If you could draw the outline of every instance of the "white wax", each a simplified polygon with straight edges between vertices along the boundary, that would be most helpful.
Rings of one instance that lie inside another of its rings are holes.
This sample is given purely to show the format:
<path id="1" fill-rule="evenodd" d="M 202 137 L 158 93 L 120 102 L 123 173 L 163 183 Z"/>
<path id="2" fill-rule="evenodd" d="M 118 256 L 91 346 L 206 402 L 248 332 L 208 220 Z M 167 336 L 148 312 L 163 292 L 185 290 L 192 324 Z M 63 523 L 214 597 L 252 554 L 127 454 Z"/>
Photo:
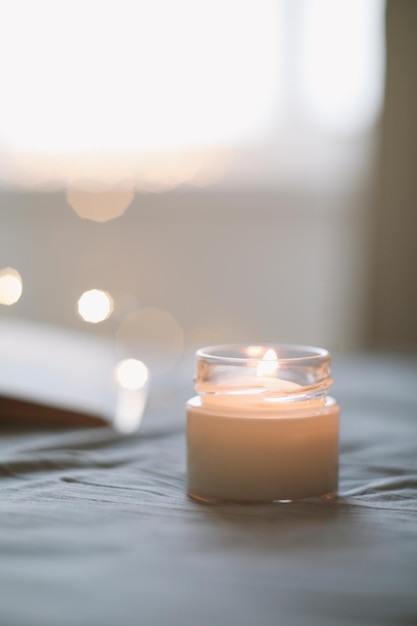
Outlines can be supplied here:
<path id="1" fill-rule="evenodd" d="M 336 402 L 329 397 L 326 401 L 298 402 L 291 406 L 254 407 L 249 406 L 232 408 L 219 405 L 203 405 L 200 397 L 195 397 L 187 403 L 188 485 L 188 491 L 191 496 L 210 501 L 265 502 L 334 495 L 337 491 L 338 473 L 338 438 L 339 408 Z"/>

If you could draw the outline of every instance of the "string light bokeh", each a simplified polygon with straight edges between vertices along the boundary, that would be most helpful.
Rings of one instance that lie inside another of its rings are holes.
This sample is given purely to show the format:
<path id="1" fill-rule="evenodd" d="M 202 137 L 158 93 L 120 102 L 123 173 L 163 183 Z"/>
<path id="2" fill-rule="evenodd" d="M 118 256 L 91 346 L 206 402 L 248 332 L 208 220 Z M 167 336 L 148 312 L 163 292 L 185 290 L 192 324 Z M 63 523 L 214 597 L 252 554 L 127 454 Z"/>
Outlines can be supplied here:
<path id="1" fill-rule="evenodd" d="M 143 388 L 149 380 L 149 371 L 145 364 L 141 361 L 136 359 L 131 358 L 120 361 L 116 366 L 114 372 L 115 379 L 120 386 L 124 389 L 131 390 L 137 390 Z"/>
<path id="2" fill-rule="evenodd" d="M 0 270 L 0 304 L 10 306 L 18 302 L 22 294 L 23 288 L 22 278 L 19 272 L 15 269 L 9 267 Z"/>
<path id="3" fill-rule="evenodd" d="M 81 218 L 99 222 L 105 222 L 116 218 L 122 216 L 125 211 L 132 201 L 134 197 L 134 186 L 124 186 L 114 187 L 96 186 L 93 188 L 67 187 L 66 198 L 68 203 L 76 213 Z"/>
<path id="4" fill-rule="evenodd" d="M 113 310 L 113 299 L 109 293 L 98 289 L 93 289 L 83 293 L 78 300 L 78 312 L 80 316 L 84 321 L 95 324 L 103 321 L 109 318 Z"/>

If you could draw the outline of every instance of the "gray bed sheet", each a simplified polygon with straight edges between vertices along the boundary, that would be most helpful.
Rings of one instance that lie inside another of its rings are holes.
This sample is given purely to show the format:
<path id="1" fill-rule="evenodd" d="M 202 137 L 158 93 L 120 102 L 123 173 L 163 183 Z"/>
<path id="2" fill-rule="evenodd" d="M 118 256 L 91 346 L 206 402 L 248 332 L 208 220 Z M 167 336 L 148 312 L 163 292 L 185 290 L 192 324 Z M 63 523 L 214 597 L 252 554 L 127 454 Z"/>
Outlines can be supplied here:
<path id="1" fill-rule="evenodd" d="M 354 625 L 417 624 L 417 358 L 391 355 L 361 355 L 334 362 L 335 396 L 342 404 L 339 497 L 333 501 L 241 506 L 203 505 L 186 497 L 185 432 L 184 401 L 193 394 L 188 376 L 174 373 L 154 383 L 141 430 L 133 436 L 120 436 L 108 428 L 56 431 L 0 431 L 0 626 L 53 626 L 174 625 L 185 626 Z"/>

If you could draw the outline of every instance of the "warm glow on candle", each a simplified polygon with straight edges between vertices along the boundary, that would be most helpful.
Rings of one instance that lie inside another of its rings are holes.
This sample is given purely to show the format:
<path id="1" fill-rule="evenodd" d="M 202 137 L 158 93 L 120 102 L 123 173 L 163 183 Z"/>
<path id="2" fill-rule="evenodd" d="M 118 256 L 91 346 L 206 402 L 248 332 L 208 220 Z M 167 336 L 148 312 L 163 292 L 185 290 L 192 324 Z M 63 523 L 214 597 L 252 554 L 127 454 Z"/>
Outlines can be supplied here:
<path id="1" fill-rule="evenodd" d="M 278 358 L 276 352 L 272 349 L 268 349 L 265 353 L 262 360 L 258 364 L 256 373 L 257 377 L 273 377 L 275 376 L 279 366 Z"/>
<path id="2" fill-rule="evenodd" d="M 336 496 L 338 480 L 338 450 L 339 406 L 327 393 L 332 381 L 329 376 L 330 357 L 326 351 L 319 348 L 285 345 L 247 346 L 240 344 L 212 346 L 197 351 L 196 395 L 187 402 L 187 486 L 190 497 L 209 502 L 257 502 L 261 503 L 317 497 L 330 498 Z M 249 356 L 258 350 L 257 357 Z"/>

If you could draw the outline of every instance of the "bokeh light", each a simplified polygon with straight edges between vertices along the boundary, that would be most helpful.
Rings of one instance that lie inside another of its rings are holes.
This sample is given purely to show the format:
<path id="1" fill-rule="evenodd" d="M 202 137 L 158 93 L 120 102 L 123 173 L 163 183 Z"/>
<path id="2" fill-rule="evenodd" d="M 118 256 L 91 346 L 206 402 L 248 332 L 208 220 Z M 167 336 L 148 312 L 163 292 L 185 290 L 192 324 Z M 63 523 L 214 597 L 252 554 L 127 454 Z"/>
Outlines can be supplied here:
<path id="1" fill-rule="evenodd" d="M 142 361 L 131 358 L 120 361 L 116 366 L 114 372 L 115 380 L 123 389 L 132 390 L 137 390 L 143 388 L 149 380 L 149 374 L 148 369 Z"/>
<path id="2" fill-rule="evenodd" d="M 131 390 L 121 389 L 117 395 L 117 399 L 113 421 L 113 425 L 116 430 L 123 434 L 129 434 L 135 432 L 139 427 L 141 423 L 146 404 L 147 394 L 145 389 L 137 390 Z"/>
<path id="3" fill-rule="evenodd" d="M 123 215 L 125 211 L 132 201 L 134 197 L 134 189 L 132 185 L 131 186 L 107 188 L 101 187 L 87 188 L 68 187 L 66 196 L 68 204 L 72 207 L 79 217 L 99 222 L 105 222 Z"/>
<path id="4" fill-rule="evenodd" d="M 182 356 L 184 348 L 184 335 L 182 327 L 170 312 L 154 307 L 145 307 L 132 313 L 125 318 L 117 330 L 117 338 L 121 344 L 128 347 L 130 354 L 134 354 L 144 361 L 153 373 L 161 373 L 171 370 Z"/>
<path id="5" fill-rule="evenodd" d="M 83 293 L 78 301 L 78 313 L 84 321 L 91 323 L 99 323 L 110 317 L 113 310 L 113 299 L 109 293 L 98 289 L 93 289 Z"/>
<path id="6" fill-rule="evenodd" d="M 0 270 L 0 304 L 9 306 L 15 304 L 20 299 L 23 289 L 23 285 L 21 276 L 17 270 L 8 267 Z"/>

